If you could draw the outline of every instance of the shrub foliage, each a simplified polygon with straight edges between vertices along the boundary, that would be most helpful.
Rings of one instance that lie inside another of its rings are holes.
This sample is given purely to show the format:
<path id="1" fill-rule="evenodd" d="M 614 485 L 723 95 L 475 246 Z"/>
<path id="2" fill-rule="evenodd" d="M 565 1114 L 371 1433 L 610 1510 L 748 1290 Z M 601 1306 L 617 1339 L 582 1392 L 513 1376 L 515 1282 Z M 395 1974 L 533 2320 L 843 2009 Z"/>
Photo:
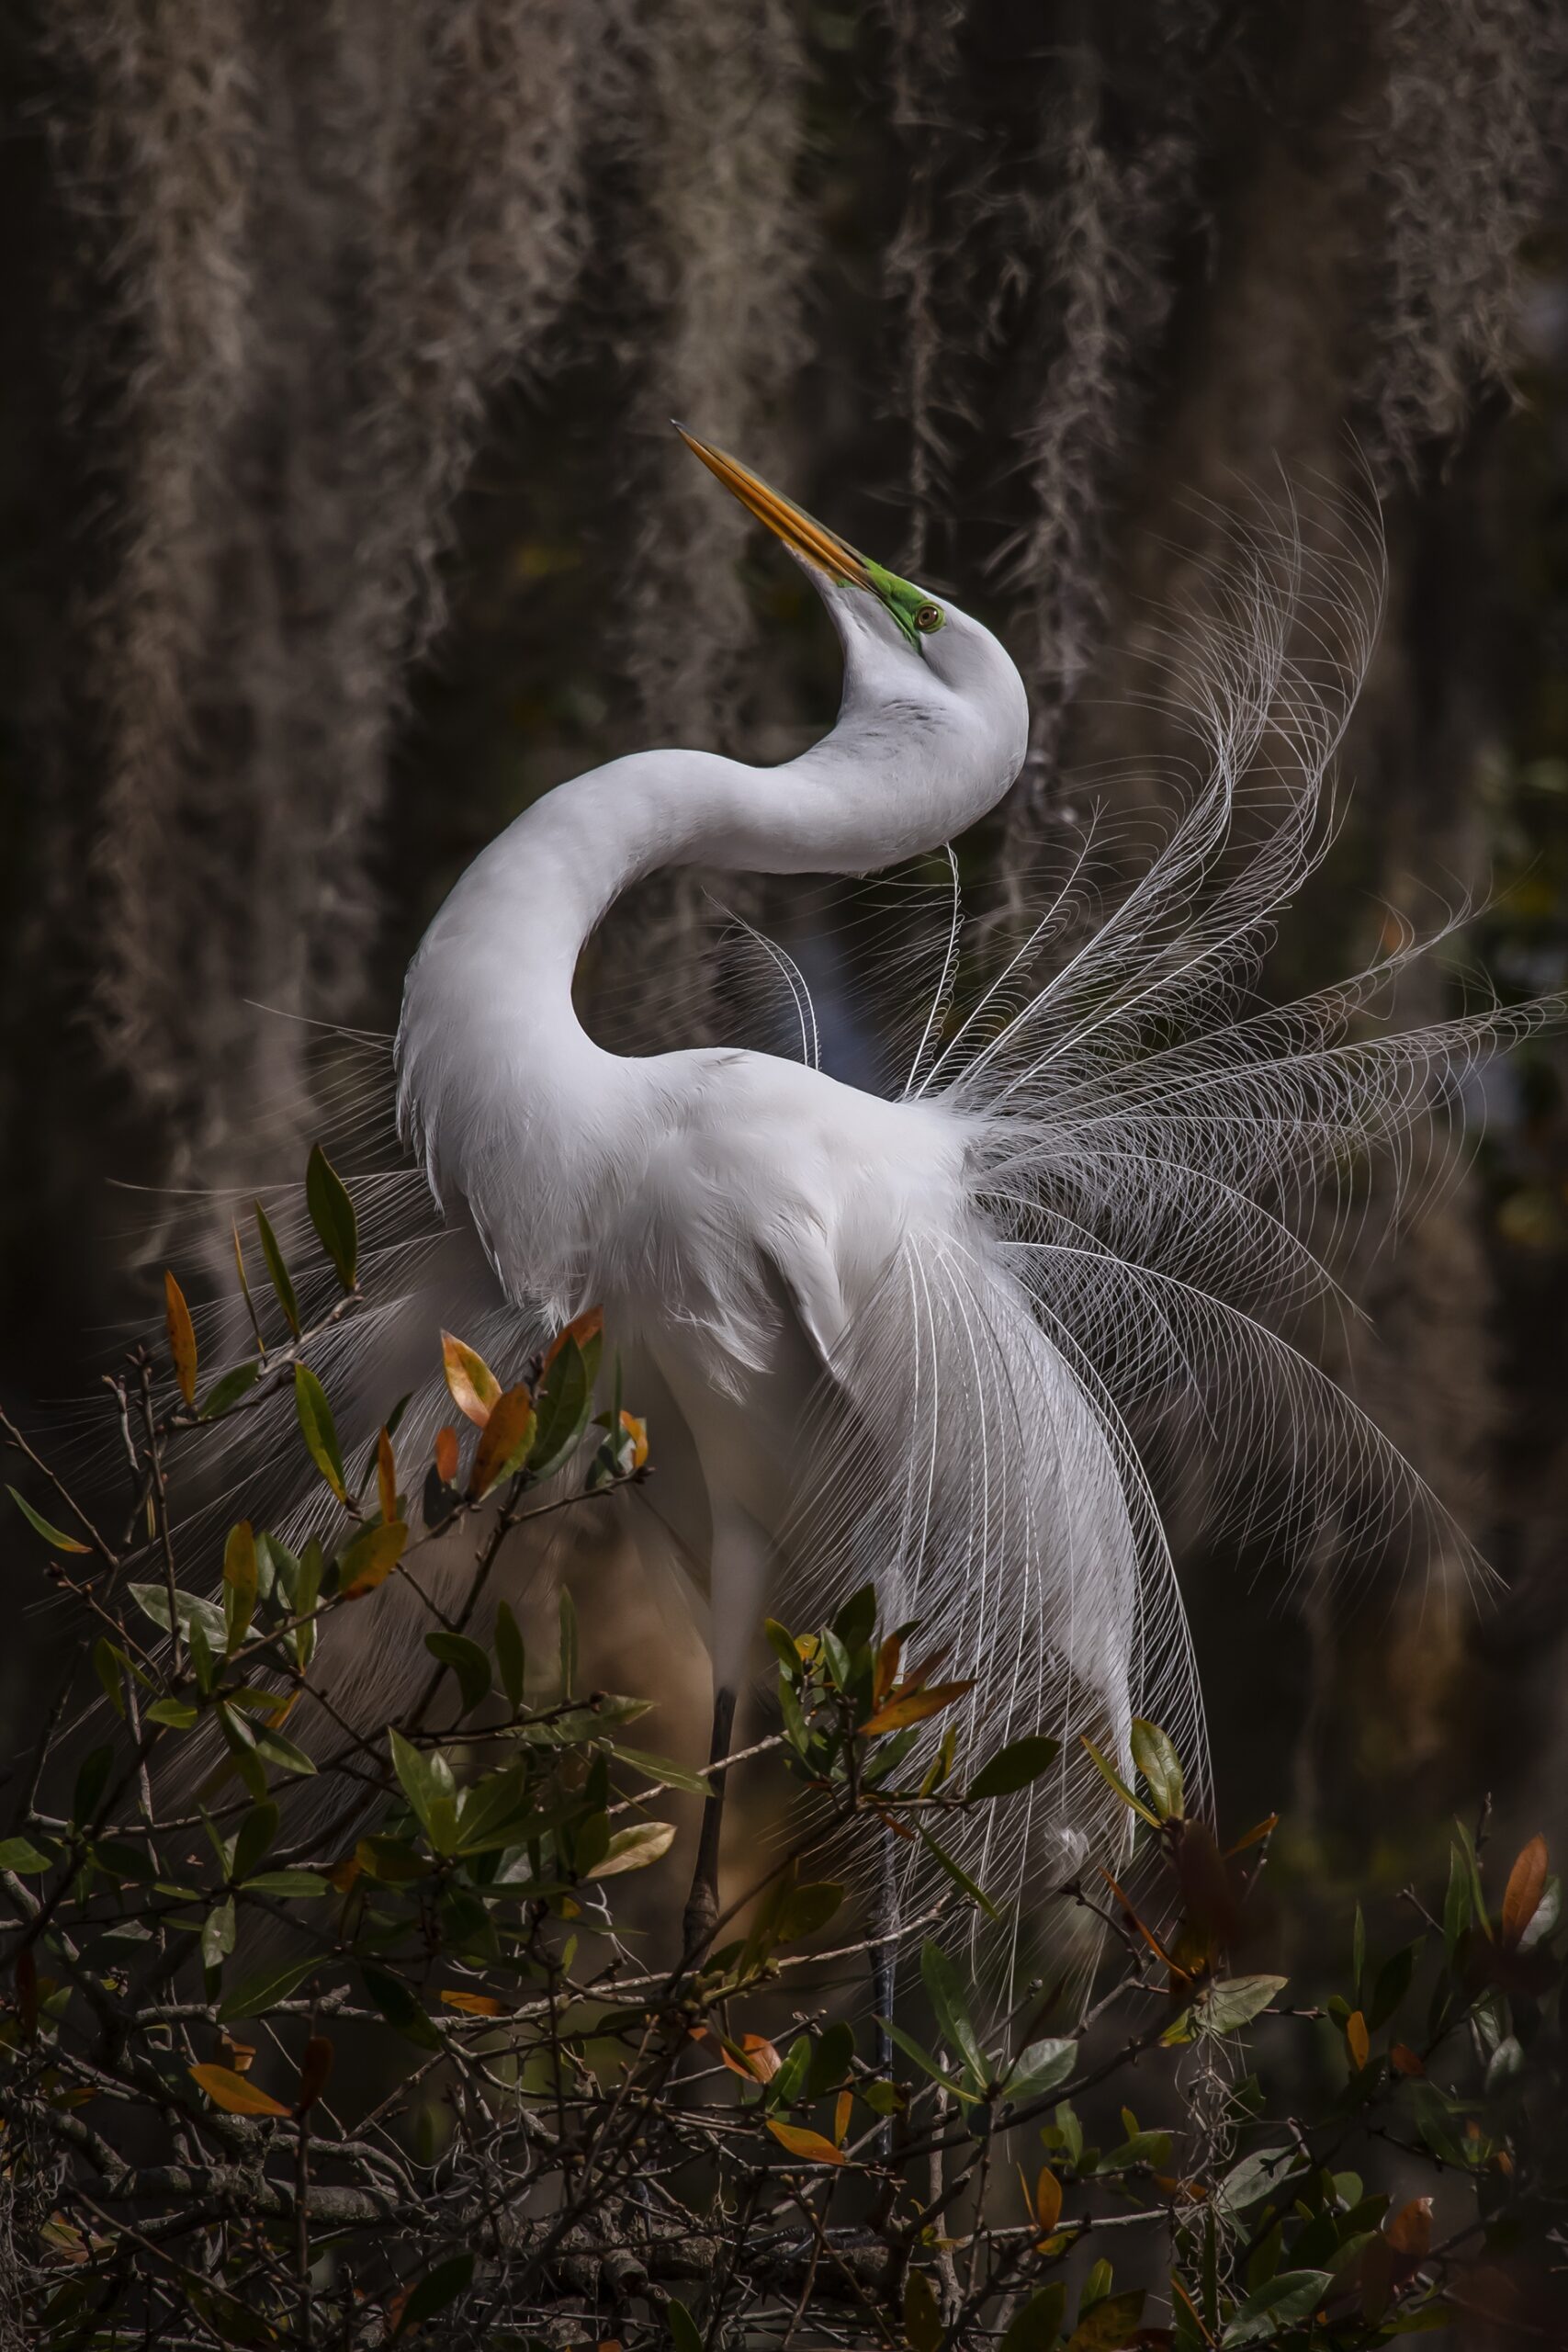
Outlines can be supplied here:
<path id="1" fill-rule="evenodd" d="M 364 1462 L 346 1461 L 311 1343 L 361 1302 L 353 1202 L 318 1151 L 305 1199 L 339 1295 L 308 1326 L 276 1234 L 256 1213 L 273 1298 L 252 1315 L 255 1351 L 204 1385 L 194 1320 L 168 1276 L 166 1351 L 137 1348 L 107 1385 L 132 1506 L 121 1543 L 16 1428 L 18 1584 L 46 1564 L 101 1688 L 85 1737 L 66 1722 L 68 1690 L 9 1780 L 0 1853 L 5 2006 L 0 2019 L 0 2291 L 12 2342 L 62 2346 L 747 2345 L 798 2343 L 1111 2352 L 1119 2346 L 1359 2347 L 1471 2324 L 1523 2254 L 1543 2270 L 1568 2199 L 1551 2148 L 1561 2088 L 1562 1896 L 1538 1837 L 1507 1866 L 1458 1825 L 1446 1891 L 1403 1895 L 1404 1937 L 1374 1951 L 1358 1908 L 1340 1989 L 1308 2000 L 1255 1955 L 1272 1816 L 1227 1847 L 1185 1806 L 1181 1761 L 1157 1725 L 1136 1724 L 1128 1756 L 1095 1758 L 1127 1805 L 1142 1895 L 1097 1871 L 1063 1891 L 1103 1922 L 1103 1962 L 1088 1996 L 1036 1980 L 1000 2018 L 976 1997 L 965 1955 L 1010 1906 L 950 1860 L 943 1816 L 1005 1797 L 1050 1769 L 1049 1726 L 967 1773 L 957 1726 L 966 1686 L 941 1679 L 941 1628 L 881 1626 L 870 1586 L 804 1635 L 773 1623 L 777 1728 L 737 1761 L 781 1826 L 699 1949 L 682 1949 L 672 1840 L 714 1782 L 631 1742 L 649 1701 L 582 1689 L 570 1598 L 547 1658 L 532 1655 L 493 1572 L 533 1519 L 649 1476 L 649 1440 L 585 1316 L 507 1388 L 462 1340 L 442 1340 L 455 1416 L 424 1462 L 401 1458 L 394 1410 Z M 429 1601 L 428 1672 L 400 1721 L 373 1737 L 338 1719 L 317 1657 L 322 1623 L 354 1609 L 373 1643 L 379 1600 L 435 1541 L 470 1544 L 473 1566 L 456 1615 Z M 292 1386 L 303 1469 L 330 1495 L 330 1537 L 299 1544 L 242 1518 L 220 1544 L 175 1508 L 215 1430 Z M 924 1850 L 940 1898 L 893 1928 L 821 1868 L 825 1851 L 874 1884 L 887 1851 Z M 868 2013 L 896 1959 L 907 1996 L 889 2018 Z M 293 1735 L 305 1692 L 318 1725 L 308 1750 Z M 167 1769 L 185 1742 L 201 1742 L 196 1773 Z"/>

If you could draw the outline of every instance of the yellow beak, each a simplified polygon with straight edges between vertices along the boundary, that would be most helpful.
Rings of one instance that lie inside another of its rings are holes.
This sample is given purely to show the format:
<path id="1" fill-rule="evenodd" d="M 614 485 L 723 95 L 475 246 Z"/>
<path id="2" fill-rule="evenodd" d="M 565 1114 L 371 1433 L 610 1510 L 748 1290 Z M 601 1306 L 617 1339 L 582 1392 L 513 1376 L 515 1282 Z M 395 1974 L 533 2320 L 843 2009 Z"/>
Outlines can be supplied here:
<path id="1" fill-rule="evenodd" d="M 676 422 L 675 428 L 686 445 L 741 503 L 789 548 L 829 576 L 864 589 L 873 586 L 863 560 L 853 549 L 774 491 L 737 460 L 701 442 Z"/>

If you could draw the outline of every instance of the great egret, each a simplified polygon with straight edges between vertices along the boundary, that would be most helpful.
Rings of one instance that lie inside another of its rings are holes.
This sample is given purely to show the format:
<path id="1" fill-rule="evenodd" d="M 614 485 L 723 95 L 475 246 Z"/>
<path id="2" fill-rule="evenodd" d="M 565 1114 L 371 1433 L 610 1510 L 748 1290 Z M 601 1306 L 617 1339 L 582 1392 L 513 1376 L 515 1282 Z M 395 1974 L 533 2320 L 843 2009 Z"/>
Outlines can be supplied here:
<path id="1" fill-rule="evenodd" d="M 615 1337 L 646 1344 L 693 1435 L 710 1508 L 714 1755 L 724 1754 L 764 1598 L 790 1578 L 824 1601 L 874 1574 L 888 1620 L 919 1617 L 952 1642 L 982 1749 L 1043 1726 L 1066 1736 L 1055 1777 L 1010 1801 L 971 1860 L 1027 1898 L 1120 1847 L 1125 1815 L 1082 1753 L 1079 1733 L 1124 1759 L 1135 1714 L 1159 1718 L 1203 1783 L 1201 1714 L 1181 1606 L 1126 1416 L 1179 1401 L 1252 1452 L 1268 1421 L 1297 1470 L 1274 1521 L 1376 1517 L 1384 1539 L 1437 1507 L 1351 1404 L 1260 1319 L 1260 1306 L 1325 1283 L 1290 1211 L 1365 1148 L 1393 1143 L 1423 1119 L 1434 1080 L 1495 1040 L 1492 1015 L 1393 1039 L 1346 1033 L 1413 948 L 1407 940 L 1347 985 L 1281 1011 L 1247 998 L 1273 917 L 1321 851 L 1320 792 L 1371 637 L 1367 569 L 1251 540 L 1218 588 L 1191 729 L 1202 750 L 1199 784 L 1145 872 L 1101 923 L 1066 939 L 1077 864 L 1038 923 L 959 1020 L 950 1008 L 957 924 L 908 1084 L 889 1101 L 777 1056 L 724 1048 L 618 1057 L 588 1036 L 572 1005 L 579 955 L 615 899 L 639 876 L 679 865 L 777 874 L 864 873 L 941 847 L 999 802 L 1024 760 L 1029 718 L 1020 673 L 992 633 L 957 606 L 865 558 L 734 459 L 684 434 L 694 454 L 784 544 L 822 597 L 843 645 L 843 702 L 828 736 L 777 767 L 669 748 L 616 759 L 541 797 L 470 865 L 431 924 L 409 972 L 397 1045 L 400 1121 L 442 1209 L 469 1221 L 513 1309 L 538 1326 L 601 1303 Z M 687 1923 L 695 1944 L 715 1917 L 717 1809 L 708 1805 Z M 1236 822 L 1236 781 L 1261 764 L 1265 822 Z"/>

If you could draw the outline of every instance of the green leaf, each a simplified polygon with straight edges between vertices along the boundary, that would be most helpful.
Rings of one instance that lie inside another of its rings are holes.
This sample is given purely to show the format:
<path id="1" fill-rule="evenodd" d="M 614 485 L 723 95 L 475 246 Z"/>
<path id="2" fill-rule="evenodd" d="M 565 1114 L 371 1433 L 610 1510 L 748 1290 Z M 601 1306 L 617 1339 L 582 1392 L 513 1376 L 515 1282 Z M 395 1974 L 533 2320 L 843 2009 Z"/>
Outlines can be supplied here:
<path id="1" fill-rule="evenodd" d="M 1001 1915 L 995 1904 L 928 1830 L 917 1825 L 921 1842 L 952 1882 L 993 1922 L 999 1921 Z"/>
<path id="2" fill-rule="evenodd" d="M 590 1369 L 574 1337 L 566 1336 L 546 1374 L 536 1403 L 536 1424 L 527 1466 L 534 1478 L 542 1480 L 562 1466 L 575 1451 L 589 1423 L 592 1395 Z"/>
<path id="3" fill-rule="evenodd" d="M 198 1408 L 199 1418 L 205 1421 L 215 1421 L 224 1417 L 232 1408 L 256 1383 L 262 1368 L 258 1361 L 251 1360 L 231 1369 L 215 1383 Z"/>
<path id="4" fill-rule="evenodd" d="M 265 1758 L 283 1770 L 302 1777 L 314 1775 L 317 1768 L 309 1756 L 275 1728 L 259 1724 L 253 1732 L 255 1747 Z"/>
<path id="5" fill-rule="evenodd" d="M 357 1220 L 352 1199 L 318 1144 L 310 1151 L 306 1178 L 306 1204 L 313 1227 L 346 1293 L 355 1287 L 357 1257 Z"/>
<path id="6" fill-rule="evenodd" d="M 106 1696 L 122 1720 L 126 1718 L 127 1711 L 121 1679 L 121 1668 L 124 1661 L 123 1654 L 105 1637 L 100 1637 L 95 1644 L 92 1655 L 94 1669 Z"/>
<path id="7" fill-rule="evenodd" d="M 271 1962 L 254 1972 L 230 1989 L 218 2006 L 217 2016 L 220 2022 L 259 2017 L 288 1998 L 322 1965 L 320 1954 L 307 1958 Z"/>
<path id="8" fill-rule="evenodd" d="M 874 1582 L 867 1581 L 855 1590 L 840 1607 L 833 1621 L 833 1633 L 847 1651 L 852 1653 L 863 1647 L 869 1640 L 876 1623 L 877 1605 Z"/>
<path id="9" fill-rule="evenodd" d="M 432 1656 L 454 1673 L 458 1684 L 463 1713 L 470 1712 L 489 1696 L 491 1686 L 491 1661 L 482 1648 L 475 1642 L 457 1634 L 442 1631 L 425 1635 L 425 1646 Z"/>
<path id="10" fill-rule="evenodd" d="M 705 1796 L 710 1792 L 710 1784 L 706 1775 L 693 1771 L 669 1758 L 654 1753 L 612 1743 L 612 1752 L 616 1758 L 653 1781 L 692 1793 Z"/>
<path id="11" fill-rule="evenodd" d="M 1078 2324 L 1068 2340 L 1068 2352 L 1115 2352 L 1131 2343 L 1139 2324 L 1145 2298 L 1143 2289 L 1093 2300 L 1089 2292 L 1096 2273 L 1092 2272 L 1084 2291 Z M 1107 2271 L 1108 2265 L 1095 2265 L 1095 2271 Z"/>
<path id="12" fill-rule="evenodd" d="M 250 1521 L 243 1520 L 231 1528 L 225 1545 L 223 1566 L 225 1639 L 225 1655 L 231 1657 L 243 1642 L 252 1623 L 258 1590 L 258 1565 L 253 1530 Z"/>
<path id="13" fill-rule="evenodd" d="M 525 1687 L 525 1652 L 522 1635 L 511 1606 L 503 1600 L 497 1603 L 493 1631 L 493 1641 L 503 1690 L 513 1710 L 522 1705 Z"/>
<path id="14" fill-rule="evenodd" d="M 17 1836 L 0 1840 L 0 1870 L 25 1874 L 33 1874 L 51 1868 L 52 1858 L 44 1853 L 25 1836 Z"/>
<path id="15" fill-rule="evenodd" d="M 295 1390 L 298 1419 L 308 1452 L 319 1471 L 341 1501 L 347 1502 L 347 1491 L 340 1448 L 332 1411 L 321 1382 L 306 1364 L 295 1364 Z"/>
<path id="16" fill-rule="evenodd" d="M 194 1728 L 199 1719 L 199 1711 L 194 1703 L 172 1698 L 164 1698 L 154 1702 L 144 1710 L 144 1720 L 182 1733 Z"/>
<path id="17" fill-rule="evenodd" d="M 1314 2268 L 1281 2272 L 1248 2298 L 1233 2315 L 1220 2340 L 1226 2348 L 1260 2343 L 1274 2337 L 1283 2324 L 1308 2318 L 1332 2287 L 1332 2274 Z"/>
<path id="18" fill-rule="evenodd" d="M 1142 1774 L 1162 1818 L 1182 1818 L 1184 1804 L 1183 1775 L 1178 1752 L 1164 1729 L 1145 1719 L 1133 1719 L 1129 1739 L 1134 1764 Z"/>
<path id="19" fill-rule="evenodd" d="M 1302 2168 L 1303 2160 L 1296 2148 L 1277 2145 L 1254 2152 L 1235 2165 L 1214 2189 L 1215 2201 L 1229 2213 L 1240 2213 L 1276 2193 L 1285 2181 Z"/>
<path id="20" fill-rule="evenodd" d="M 1158 1815 L 1134 1795 L 1115 1768 L 1087 1736 L 1080 1735 L 1082 1745 L 1103 1779 L 1126 1805 L 1151 1826 L 1157 1828 L 1161 1826 Z"/>
<path id="21" fill-rule="evenodd" d="M 673 1842 L 675 1829 L 672 1824 L 646 1821 L 613 1833 L 604 1854 L 580 1874 L 597 1879 L 641 1868 L 660 1859 Z"/>
<path id="22" fill-rule="evenodd" d="M 1043 1735 L 1026 1736 L 1008 1745 L 984 1765 L 966 1792 L 969 1801 L 995 1798 L 1013 1792 L 1030 1784 L 1048 1769 L 1059 1755 L 1061 1743 Z"/>
<path id="23" fill-rule="evenodd" d="M 200 1945 L 202 1962 L 207 1969 L 217 1969 L 234 1948 L 237 1930 L 235 1906 L 231 1896 L 216 1905 L 209 1913 L 201 1931 Z"/>
<path id="24" fill-rule="evenodd" d="M 443 2038 L 414 1994 L 400 1979 L 385 1969 L 365 1962 L 360 1972 L 368 1996 L 390 2027 L 417 2046 L 436 2052 L 444 2048 Z"/>
<path id="25" fill-rule="evenodd" d="M 1253 1974 L 1216 1982 L 1195 2008 L 1195 2017 L 1202 2028 L 1213 2034 L 1238 2030 L 1267 2008 L 1289 1981 L 1283 1975 Z"/>
<path id="26" fill-rule="evenodd" d="M 235 1835 L 231 1873 L 235 1880 L 243 1882 L 256 1869 L 276 1838 L 280 1822 L 279 1809 L 276 1803 L 269 1800 L 251 1807 L 242 1821 Z"/>
<path id="27" fill-rule="evenodd" d="M 1472 1923 L 1472 1912 L 1470 1873 L 1464 1858 L 1457 1845 L 1450 1845 L 1450 1866 L 1444 1912 L 1444 1939 L 1448 1956 L 1451 1962 L 1461 1939 Z"/>
<path id="28" fill-rule="evenodd" d="M 313 1535 L 308 1541 L 295 1574 L 292 1604 L 293 1613 L 307 1621 L 295 1629 L 294 1639 L 297 1663 L 302 1671 L 309 1666 L 315 1651 L 318 1630 L 313 1614 L 317 1607 L 326 1563 L 319 1538 Z"/>
<path id="29" fill-rule="evenodd" d="M 177 1589 L 175 1599 L 178 1623 L 187 1638 L 193 1623 L 200 1622 L 211 1648 L 221 1651 L 226 1636 L 224 1611 L 217 1603 Z M 171 1631 L 168 1595 L 164 1585 L 131 1583 L 128 1590 L 147 1617 L 165 1633 Z"/>
<path id="30" fill-rule="evenodd" d="M 957 2052 L 977 2087 L 990 2079 L 990 2069 L 965 2002 L 962 1982 L 951 1959 L 930 1939 L 921 1944 L 920 1973 L 940 2030 L 950 2047 Z"/>
<path id="31" fill-rule="evenodd" d="M 1077 2043 L 1073 2040 L 1045 2039 L 1027 2046 L 1015 2060 L 1006 2080 L 1006 2096 L 1016 2104 L 1047 2094 L 1068 2078 L 1077 2062 Z"/>
<path id="32" fill-rule="evenodd" d="M 854 2030 L 847 2020 L 839 2020 L 827 2029 L 814 2045 L 805 2086 L 805 2096 L 811 2100 L 821 2098 L 842 2083 L 849 2073 L 854 2052 Z"/>
<path id="33" fill-rule="evenodd" d="M 666 2319 L 674 2352 L 705 2352 L 705 2338 L 687 2306 L 678 2299 L 671 2297 L 666 2307 Z"/>
<path id="34" fill-rule="evenodd" d="M 1377 2031 L 1393 2018 L 1408 1991 L 1424 1949 L 1425 1938 L 1417 1938 L 1413 1943 L 1395 1952 L 1379 1970 L 1366 2019 L 1370 2030 Z"/>
<path id="35" fill-rule="evenodd" d="M 457 1794 L 450 1766 L 439 1752 L 425 1753 L 410 1743 L 394 1728 L 389 1727 L 389 1737 L 395 1770 L 412 1808 L 435 1851 L 445 1853 L 454 1849 L 457 1835 Z"/>
<path id="36" fill-rule="evenodd" d="M 253 1201 L 253 1210 L 269 1277 L 291 1336 L 298 1340 L 301 1330 L 299 1311 L 293 1285 L 271 1224 L 259 1201 Z"/>
<path id="37" fill-rule="evenodd" d="M 107 1744 L 95 1747 L 83 1762 L 75 1781 L 71 1817 L 74 1825 L 85 1825 L 95 1818 L 104 1800 L 114 1762 L 114 1748 Z"/>
<path id="38" fill-rule="evenodd" d="M 959 2098 L 968 2103 L 977 2103 L 979 2095 L 955 2080 L 937 2058 L 928 2052 L 893 2020 L 879 2017 L 875 2021 L 886 2032 L 893 2042 L 926 2074 Z"/>
<path id="39" fill-rule="evenodd" d="M 773 1931 L 777 1941 L 800 1940 L 815 1933 L 833 1917 L 843 1902 L 844 1887 L 830 1882 L 815 1882 L 784 1890 L 773 1922 Z"/>
<path id="40" fill-rule="evenodd" d="M 73 1555 L 87 1554 L 89 1545 L 66 1534 L 46 1519 L 13 1487 L 7 1486 L 6 1490 L 30 1525 L 51 1548 Z"/>
<path id="41" fill-rule="evenodd" d="M 471 2283 L 475 2267 L 475 2256 L 469 2252 L 452 2256 L 435 2266 L 415 2288 L 403 2307 L 394 2335 L 399 2337 L 455 2301 Z"/>
<path id="42" fill-rule="evenodd" d="M 923 2271 L 911 2267 L 906 2281 L 903 2312 L 904 2334 L 913 2352 L 940 2352 L 944 2334 L 941 2305 L 929 2279 Z"/>
<path id="43" fill-rule="evenodd" d="M 1015 2312 L 1000 2340 L 999 2352 L 1047 2352 L 1059 2337 L 1065 2310 L 1066 2288 L 1064 2281 L 1054 2280 L 1030 2296 Z"/>

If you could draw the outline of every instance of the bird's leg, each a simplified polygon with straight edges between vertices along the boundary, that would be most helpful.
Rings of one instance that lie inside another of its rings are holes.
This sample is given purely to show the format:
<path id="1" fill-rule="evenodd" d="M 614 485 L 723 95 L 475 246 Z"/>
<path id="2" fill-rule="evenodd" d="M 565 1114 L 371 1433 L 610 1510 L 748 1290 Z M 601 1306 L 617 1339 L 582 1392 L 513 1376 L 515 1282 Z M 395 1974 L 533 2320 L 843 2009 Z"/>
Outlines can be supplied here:
<path id="1" fill-rule="evenodd" d="M 683 1917 L 683 1958 L 688 1964 L 694 1960 L 711 1937 L 718 1917 L 718 1861 L 726 1777 L 717 1773 L 711 1780 L 704 1808 L 695 1868 Z M 723 1763 L 729 1752 L 736 1702 L 735 1690 L 721 1685 L 715 1691 L 709 1765 Z"/>
<path id="2" fill-rule="evenodd" d="M 872 1951 L 873 1995 L 876 2022 L 877 2069 L 885 2078 L 892 2073 L 892 2042 L 886 2020 L 893 2019 L 897 1977 L 897 1947 L 892 1939 L 897 1921 L 897 1898 L 891 1839 L 886 1837 L 877 1857 L 875 1889 L 873 1903 L 873 1934 L 876 1939 Z M 886 2161 L 892 2153 L 892 2119 L 886 2119 L 878 2129 L 876 2149 L 880 2160 Z"/>

